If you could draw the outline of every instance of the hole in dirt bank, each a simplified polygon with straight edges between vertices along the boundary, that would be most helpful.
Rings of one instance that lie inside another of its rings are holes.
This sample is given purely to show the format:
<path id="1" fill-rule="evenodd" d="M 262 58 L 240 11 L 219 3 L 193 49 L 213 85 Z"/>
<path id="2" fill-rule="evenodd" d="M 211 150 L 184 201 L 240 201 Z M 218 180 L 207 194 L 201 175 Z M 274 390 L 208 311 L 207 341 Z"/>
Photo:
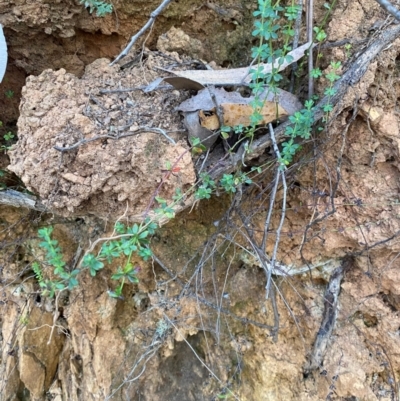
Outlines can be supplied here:
<path id="1" fill-rule="evenodd" d="M 180 401 L 185 400 L 200 401 L 204 401 L 204 395 L 201 390 L 209 378 L 209 373 L 206 368 L 202 365 L 186 342 L 175 342 L 175 346 L 172 355 L 164 359 L 160 364 L 158 370 L 158 374 L 160 377 L 159 384 L 156 390 L 152 392 L 152 400 L 155 400 L 155 395 L 159 395 L 159 399 L 171 401 Z M 205 356 L 201 344 L 203 333 L 199 333 L 188 337 L 187 341 L 200 358 L 204 360 Z M 146 389 L 141 387 L 142 401 L 150 401 L 150 399 L 146 394 Z"/>
<path id="2" fill-rule="evenodd" d="M 377 326 L 378 324 L 378 319 L 376 316 L 375 316 L 367 313 L 363 314 L 363 321 L 365 326 L 369 328 L 372 328 Z"/>
<path id="3" fill-rule="evenodd" d="M 31 398 L 29 390 L 25 387 L 24 387 L 22 382 L 20 382 L 20 387 L 17 392 L 16 395 L 16 399 L 20 401 L 27 401 L 31 400 Z"/>
<path id="4" fill-rule="evenodd" d="M 398 55 L 395 59 L 395 65 L 397 70 L 400 71 L 400 55 Z"/>
<path id="5" fill-rule="evenodd" d="M 398 307 L 399 305 L 399 304 L 396 299 L 395 300 L 391 294 L 378 293 L 381 297 L 381 298 L 387 307 L 388 306 L 392 312 L 396 312 L 400 309 Z"/>
<path id="6" fill-rule="evenodd" d="M 21 97 L 21 91 L 23 86 L 24 86 L 27 75 L 23 70 L 16 65 L 14 59 L 9 59 L 5 75 L 2 82 L 0 84 L 0 120 L 3 124 L 2 128 L 12 129 L 15 130 L 17 121 L 19 116 L 19 105 Z"/>

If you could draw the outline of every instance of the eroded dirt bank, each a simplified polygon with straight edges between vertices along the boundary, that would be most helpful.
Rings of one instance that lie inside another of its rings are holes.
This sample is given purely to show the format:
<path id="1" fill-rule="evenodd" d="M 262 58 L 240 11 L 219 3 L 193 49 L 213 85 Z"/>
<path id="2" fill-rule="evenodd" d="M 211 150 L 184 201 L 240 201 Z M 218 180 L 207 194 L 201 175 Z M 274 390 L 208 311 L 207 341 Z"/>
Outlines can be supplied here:
<path id="1" fill-rule="evenodd" d="M 115 12 L 103 18 L 98 18 L 95 13 L 91 14 L 76 0 L 11 0 L 0 1 L 0 22 L 3 26 L 8 43 L 10 60 L 5 78 L 0 87 L 0 104 L 3 122 L 15 121 L 18 116 L 18 100 L 26 75 L 36 75 L 48 68 L 56 69 L 63 68 L 68 72 L 81 76 L 86 65 L 101 57 L 114 58 L 128 41 L 130 37 L 144 25 L 151 13 L 159 4 L 158 0 L 129 2 L 118 0 L 113 2 Z M 221 64 L 244 63 L 248 61 L 248 33 L 251 28 L 251 4 L 237 0 L 222 3 L 206 2 L 199 3 L 195 0 L 182 0 L 173 2 L 157 20 L 151 32 L 145 36 L 147 46 L 154 45 L 159 38 L 163 43 L 163 49 L 173 51 L 177 48 L 194 58 L 202 58 L 209 61 L 214 60 Z M 13 107 L 9 107 L 10 99 L 3 93 L 10 90 L 15 93 Z M 194 39 L 189 40 L 184 34 L 190 35 Z"/>
<path id="2" fill-rule="evenodd" d="M 95 279 L 84 273 L 79 288 L 58 299 L 58 305 L 41 297 L 30 266 L 34 260 L 43 257 L 38 246 L 37 228 L 50 224 L 71 266 L 79 248 L 111 233 L 114 220 L 125 213 L 133 218 L 144 213 L 163 175 L 164 163 L 185 154 L 177 177 L 171 175 L 163 190 L 166 199 L 195 181 L 195 163 L 190 156 L 180 117 L 172 109 L 188 94 L 180 91 L 99 95 L 98 89 L 143 85 L 161 74 L 150 67 L 165 62 L 149 51 L 146 60 L 123 71 L 101 59 L 76 72 L 59 63 L 26 82 L 20 107 L 19 142 L 11 153 L 11 169 L 57 214 L 48 216 L 1 206 L 0 213 L 2 254 L 1 333 L 2 344 L 0 398 L 6 400 L 203 400 L 236 399 L 249 401 L 302 400 L 393 400 L 399 397 L 400 364 L 399 175 L 400 126 L 398 113 L 400 40 L 396 41 L 371 64 L 365 75 L 336 108 L 337 115 L 327 131 L 319 135 L 315 152 L 306 146 L 288 174 L 288 201 L 278 260 L 291 274 L 274 278 L 280 322 L 277 341 L 273 341 L 274 308 L 265 299 L 265 276 L 245 238 L 251 232 L 257 240 L 262 236 L 272 179 L 269 172 L 257 180 L 257 186 L 244 189 L 241 211 L 250 218 L 247 232 L 237 210 L 227 214 L 232 198 L 227 195 L 215 197 L 183 212 L 158 231 L 150 243 L 155 256 L 153 262 L 132 261 L 140 265 L 139 284 L 126 286 L 122 299 L 112 299 L 106 292 L 114 285 L 110 277 L 118 265 L 104 269 Z M 337 321 L 321 367 L 308 374 L 305 369 L 323 317 L 324 292 L 331 273 L 346 255 L 354 255 L 341 286 Z M 373 0 L 362 2 L 338 2 L 327 31 L 331 41 L 374 36 L 371 26 L 386 16 Z M 171 131 L 175 146 L 159 133 L 145 132 L 118 140 L 96 140 L 65 154 L 52 147 L 65 147 L 121 127 L 128 133 L 150 125 Z M 272 254 L 283 193 L 280 189 L 266 252 Z M 346 65 L 349 56 L 343 47 L 324 51 L 324 69 L 332 58 Z M 106 35 L 115 32 L 103 21 L 89 19 Z M 76 33 L 87 21 L 70 18 Z M 72 7 L 60 2 L 46 7 Z M 122 35 L 124 39 L 131 34 L 129 24 Z"/>

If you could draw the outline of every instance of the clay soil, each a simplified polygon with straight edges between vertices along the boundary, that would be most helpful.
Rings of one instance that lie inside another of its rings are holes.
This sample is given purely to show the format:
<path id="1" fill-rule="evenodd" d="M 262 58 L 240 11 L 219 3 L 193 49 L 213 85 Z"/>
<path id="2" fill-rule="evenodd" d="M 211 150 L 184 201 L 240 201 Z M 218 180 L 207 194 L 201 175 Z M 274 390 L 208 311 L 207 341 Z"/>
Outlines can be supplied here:
<path id="1" fill-rule="evenodd" d="M 114 2 L 116 13 L 101 20 L 73 1 L 30 1 L 0 2 L 0 21 L 9 40 L 10 62 L 5 80 L 0 87 L 0 119 L 18 134 L 18 142 L 3 156 L 13 188 L 37 194 L 49 213 L 0 206 L 0 346 L 0 400 L 120 400 L 163 401 L 240 400 L 246 401 L 397 400 L 400 396 L 400 241 L 399 186 L 400 146 L 399 104 L 400 92 L 400 39 L 385 48 L 370 65 L 360 82 L 352 87 L 331 114 L 335 116 L 323 132 L 315 131 L 287 172 L 286 212 L 276 259 L 287 273 L 272 275 L 276 306 L 266 296 L 266 278 L 247 239 L 261 242 L 273 182 L 275 161 L 271 148 L 250 164 L 271 166 L 253 178 L 256 185 L 244 186 L 239 209 L 233 195 L 220 193 L 198 203 L 189 197 L 175 208 L 178 216 L 157 230 L 150 245 L 155 257 L 147 263 L 138 258 L 131 261 L 140 267 L 138 284 L 127 284 L 120 299 L 107 295 L 116 283 L 110 278 L 123 260 L 108 265 L 94 278 L 86 272 L 79 276 L 79 287 L 55 299 L 42 296 L 31 263 L 45 258 L 36 230 L 51 225 L 69 267 L 97 238 L 110 236 L 115 221 L 141 221 L 154 207 L 154 193 L 170 201 L 175 194 L 194 185 L 203 159 L 191 154 L 186 130 L 175 108 L 195 92 L 162 87 L 146 93 L 143 89 L 170 68 L 190 69 L 208 64 L 219 68 L 248 63 L 252 5 L 247 2 L 176 1 L 160 16 L 152 31 L 120 65 L 110 66 L 109 62 L 158 5 L 158 1 Z M 375 1 L 338 1 L 326 27 L 329 42 L 353 39 L 351 50 L 339 46 L 322 48 L 321 68 L 328 73 L 330 60 L 343 62 L 342 73 L 373 38 L 393 22 Z M 333 271 L 350 255 L 352 262 L 341 283 L 337 319 L 320 366 L 310 371 L 306 369 L 324 314 L 324 293 Z M 280 187 L 277 194 L 265 253 L 272 255 L 281 216 L 284 190 Z M 322 2 L 315 2 L 315 22 L 322 21 L 325 10 Z M 166 174 L 166 167 L 178 160 L 176 174 Z M 42 265 L 45 277 L 54 278 L 51 266 Z M 306 83 L 298 82 L 297 93 L 302 99 Z M 315 90 L 321 95 L 327 82 L 319 82 Z M 271 329 L 279 314 L 279 332 Z M 2 95 L 12 89 L 13 97 Z M 66 150 L 80 141 L 82 145 Z"/>

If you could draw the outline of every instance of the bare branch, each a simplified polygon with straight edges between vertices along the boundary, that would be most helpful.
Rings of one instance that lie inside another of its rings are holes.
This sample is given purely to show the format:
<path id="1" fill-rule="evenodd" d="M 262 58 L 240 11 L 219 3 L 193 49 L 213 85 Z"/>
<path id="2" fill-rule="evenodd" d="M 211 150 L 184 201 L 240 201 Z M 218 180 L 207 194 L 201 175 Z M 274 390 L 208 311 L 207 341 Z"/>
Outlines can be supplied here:
<path id="1" fill-rule="evenodd" d="M 322 321 L 313 348 L 313 350 L 304 370 L 308 373 L 315 369 L 318 369 L 322 364 L 327 348 L 331 336 L 336 323 L 338 302 L 339 293 L 340 293 L 342 279 L 347 271 L 353 266 L 354 260 L 352 257 L 345 257 L 340 267 L 336 268 L 333 272 L 331 276 L 324 295 L 324 309 Z"/>
<path id="2" fill-rule="evenodd" d="M 268 281 L 266 287 L 266 293 L 268 298 L 268 294 L 270 287 L 271 273 L 275 268 L 276 258 L 280 240 L 280 236 L 284 222 L 285 218 L 286 210 L 286 204 L 287 186 L 286 181 L 285 172 L 278 167 L 278 172 L 281 176 L 283 188 L 283 201 L 280 222 L 276 232 L 276 238 L 273 251 L 269 273 Z M 269 129 L 274 150 L 278 160 L 281 160 L 281 155 L 275 139 L 274 130 L 271 123 L 269 123 Z M 278 176 L 277 179 L 278 182 Z"/>
<path id="3" fill-rule="evenodd" d="M 38 210 L 43 212 L 47 210 L 47 209 L 36 197 L 20 192 L 10 189 L 4 191 L 0 191 L 0 204 L 8 205 L 15 207 L 22 207 L 30 209 Z"/>
<path id="4" fill-rule="evenodd" d="M 153 25 L 156 18 L 172 1 L 173 0 L 164 0 L 157 9 L 153 11 L 150 15 L 150 17 L 146 24 L 133 36 L 128 44 L 125 48 L 110 65 L 113 65 L 126 56 L 129 52 L 132 47 L 141 35 L 143 35 L 145 31 L 146 31 Z"/>
<path id="5" fill-rule="evenodd" d="M 390 1 L 384 0 L 376 0 L 380 5 L 383 8 L 397 20 L 400 21 L 400 11 L 389 2 Z"/>
<path id="6" fill-rule="evenodd" d="M 176 144 L 174 140 L 168 136 L 164 130 L 160 128 L 154 127 L 139 127 L 139 129 L 135 131 L 124 134 L 118 135 L 102 135 L 98 136 L 88 139 L 83 139 L 68 147 L 64 147 L 54 146 L 53 148 L 58 151 L 63 152 L 70 151 L 79 147 L 83 145 L 97 140 L 104 139 L 118 140 L 127 137 L 139 134 L 145 132 L 150 132 L 162 134 L 168 141 L 175 145 Z M 132 124 L 127 125 L 122 127 L 117 127 L 116 130 L 119 131 L 129 128 Z"/>

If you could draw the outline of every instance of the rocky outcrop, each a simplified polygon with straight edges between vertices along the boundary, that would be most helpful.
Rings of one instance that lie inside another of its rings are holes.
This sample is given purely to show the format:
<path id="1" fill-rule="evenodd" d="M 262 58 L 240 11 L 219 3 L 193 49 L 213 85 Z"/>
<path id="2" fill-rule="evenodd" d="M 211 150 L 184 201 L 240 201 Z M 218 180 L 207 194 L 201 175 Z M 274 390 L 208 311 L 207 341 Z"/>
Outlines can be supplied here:
<path id="1" fill-rule="evenodd" d="M 101 217 L 115 219 L 123 215 L 140 219 L 154 207 L 154 197 L 159 196 L 171 200 L 177 189 L 184 193 L 196 180 L 191 156 L 185 135 L 180 133 L 182 129 L 179 115 L 173 112 L 173 107 L 178 104 L 182 95 L 176 91 L 169 91 L 158 96 L 140 91 L 125 92 L 118 89 L 139 87 L 145 82 L 144 78 L 157 77 L 151 66 L 158 64 L 150 54 L 145 62 L 146 66 L 118 72 L 118 67 L 109 67 L 107 59 L 100 59 L 87 67 L 85 75 L 80 79 L 62 69 L 56 72 L 47 70 L 37 77 L 30 76 L 22 92 L 21 115 L 18 124 L 18 145 L 9 153 L 11 163 L 8 168 L 19 176 L 30 190 L 39 195 L 49 209 L 66 216 L 91 214 Z M 168 165 L 179 172 L 166 176 Z M 110 92 L 101 95 L 101 89 Z M 165 109 L 167 103 L 172 109 Z"/>

